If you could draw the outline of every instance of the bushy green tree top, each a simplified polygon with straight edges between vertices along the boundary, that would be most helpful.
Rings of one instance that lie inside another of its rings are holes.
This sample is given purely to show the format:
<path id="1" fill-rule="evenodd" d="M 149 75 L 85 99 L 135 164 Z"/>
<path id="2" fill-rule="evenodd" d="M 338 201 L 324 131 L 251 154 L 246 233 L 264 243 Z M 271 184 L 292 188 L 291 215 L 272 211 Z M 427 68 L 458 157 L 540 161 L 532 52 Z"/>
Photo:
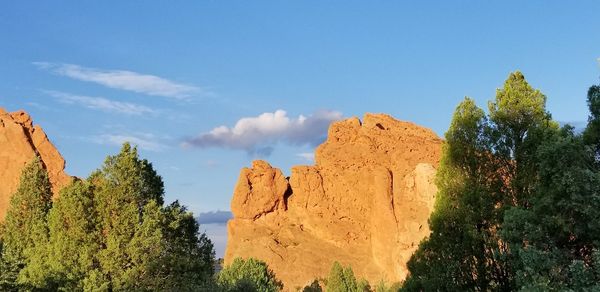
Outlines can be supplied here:
<path id="1" fill-rule="evenodd" d="M 523 140 L 527 130 L 540 124 L 548 120 L 549 116 L 545 108 L 546 98 L 540 91 L 530 86 L 521 72 L 517 71 L 510 74 L 505 82 L 503 87 L 497 90 L 495 101 L 489 103 L 490 120 L 511 140 L 518 143 Z"/>
<path id="2" fill-rule="evenodd" d="M 489 103 L 489 116 L 468 97 L 456 108 L 448 131 L 436 180 L 438 192 L 434 211 L 430 219 L 431 236 L 424 241 L 408 263 L 410 274 L 403 288 L 408 291 L 453 290 L 511 290 L 514 286 L 513 271 L 507 259 L 509 251 L 498 233 L 502 224 L 505 210 L 512 206 L 522 204 L 528 200 L 526 192 L 530 189 L 531 165 L 528 161 L 540 142 L 541 132 L 553 126 L 545 107 L 546 97 L 528 84 L 523 75 L 517 71 L 509 75 L 502 88 L 498 89 L 495 100 Z"/>
<path id="3" fill-rule="evenodd" d="M 528 84 L 520 71 L 510 74 L 503 87 L 498 90 L 495 101 L 489 103 L 489 116 L 485 115 L 468 97 L 457 107 L 447 134 L 441 162 L 436 179 L 438 190 L 435 209 L 430 219 L 431 236 L 423 241 L 408 263 L 410 274 L 402 287 L 403 291 L 486 291 L 490 290 L 555 291 L 595 291 L 600 289 L 600 261 L 599 244 L 600 224 L 596 223 L 600 217 L 600 175 L 598 148 L 600 144 L 600 87 L 592 86 L 588 92 L 589 122 L 583 136 L 576 134 L 570 126 L 560 129 L 545 108 L 546 97 Z"/>
<path id="4" fill-rule="evenodd" d="M 92 175 L 96 183 L 100 183 L 100 187 L 108 188 L 114 193 L 114 197 L 124 200 L 124 202 L 135 202 L 140 209 L 151 200 L 155 200 L 161 206 L 164 202 L 164 184 L 161 178 L 153 168 L 151 163 L 144 159 L 140 159 L 136 147 L 131 147 L 130 143 L 125 143 L 117 155 L 107 157 L 103 165 L 96 175 Z"/>
<path id="5" fill-rule="evenodd" d="M 76 179 L 72 184 L 64 188 L 56 202 L 52 206 L 50 187 L 47 176 L 38 159 L 24 169 L 19 189 L 12 199 L 5 223 L 0 232 L 1 251 L 0 266 L 0 290 L 83 291 L 203 291 L 211 287 L 214 270 L 214 247 L 205 234 L 200 234 L 199 227 L 192 214 L 177 202 L 165 207 L 163 203 L 164 188 L 162 180 L 147 160 L 140 159 L 136 148 L 126 143 L 118 154 L 107 158 L 103 166 L 84 181 Z"/>
<path id="6" fill-rule="evenodd" d="M 584 132 L 583 137 L 586 144 L 591 146 L 595 151 L 596 156 L 596 160 L 600 161 L 600 85 L 594 85 L 589 88 L 587 95 L 587 102 L 590 113 L 590 115 L 588 118 L 588 124 Z"/>
<path id="7" fill-rule="evenodd" d="M 52 199 L 51 185 L 46 171 L 42 166 L 40 159 L 36 156 L 33 161 L 26 165 L 22 172 L 20 179 L 20 183 L 16 193 L 11 196 L 10 205 L 3 223 L 2 239 L 6 248 L 25 249 L 34 246 L 38 239 L 34 231 L 40 224 L 44 226 L 45 218 L 52 205 L 51 197 Z"/>
<path id="8" fill-rule="evenodd" d="M 30 262 L 32 256 L 36 254 L 37 247 L 46 243 L 48 239 L 48 234 L 46 217 L 52 205 L 52 193 L 48 175 L 37 155 L 33 161 L 26 165 L 22 172 L 18 189 L 12 196 L 5 220 L 0 228 L 0 239 L 3 243 L 2 253 L 0 255 L 0 288 L 10 290 L 27 286 L 19 283 L 28 282 L 23 270 Z"/>
<path id="9" fill-rule="evenodd" d="M 528 205 L 516 206 L 508 210 L 505 214 L 502 236 L 511 247 L 513 259 L 512 264 L 515 268 L 517 286 L 524 290 L 565 291 L 596 291 L 600 289 L 600 259 L 599 255 L 600 235 L 600 225 L 597 220 L 600 216 L 600 172 L 597 162 L 597 145 L 589 133 L 596 133 L 594 121 L 594 103 L 596 87 L 592 86 L 588 95 L 588 103 L 591 112 L 590 121 L 582 136 L 575 133 L 573 128 L 569 126 L 545 136 L 531 160 L 536 165 L 537 177 Z"/>
<path id="10" fill-rule="evenodd" d="M 344 268 L 340 263 L 335 261 L 332 266 L 329 275 L 327 279 L 327 291 L 334 292 L 353 291 L 357 291 L 357 284 L 356 279 L 351 268 L 350 267 Z"/>
<path id="11" fill-rule="evenodd" d="M 357 280 L 352 270 L 351 266 L 344 267 L 337 261 L 333 263 L 327 279 L 326 291 L 339 292 L 345 291 L 352 292 L 367 292 L 371 291 L 371 287 L 368 282 L 364 279 Z"/>
<path id="12" fill-rule="evenodd" d="M 239 258 L 235 258 L 231 264 L 223 269 L 218 275 L 217 282 L 223 291 L 234 291 L 238 292 L 247 291 L 251 291 L 272 292 L 279 291 L 283 288 L 283 284 L 277 279 L 273 271 L 269 269 L 266 263 L 252 258 L 245 259 Z"/>

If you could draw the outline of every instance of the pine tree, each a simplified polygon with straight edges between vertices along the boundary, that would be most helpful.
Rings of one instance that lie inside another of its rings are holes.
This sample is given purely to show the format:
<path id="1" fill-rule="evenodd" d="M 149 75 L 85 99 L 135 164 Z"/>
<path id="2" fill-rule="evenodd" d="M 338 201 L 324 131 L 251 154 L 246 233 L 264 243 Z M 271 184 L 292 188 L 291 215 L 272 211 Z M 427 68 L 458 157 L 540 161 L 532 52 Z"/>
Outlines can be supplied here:
<path id="1" fill-rule="evenodd" d="M 205 235 L 199 233 L 199 227 L 192 214 L 177 202 L 163 208 L 164 189 L 162 180 L 148 161 L 139 159 L 137 149 L 125 143 L 119 154 L 107 158 L 103 167 L 88 179 L 94 185 L 96 207 L 99 217 L 100 250 L 97 257 L 100 268 L 88 282 L 88 286 L 92 287 L 96 284 L 118 290 L 147 290 L 192 291 L 200 289 L 212 280 L 213 273 L 214 251 L 212 244 Z"/>
<path id="2" fill-rule="evenodd" d="M 547 136 L 533 158 L 538 173 L 529 203 L 506 210 L 502 233 L 503 239 L 509 243 L 513 256 L 512 263 L 516 272 L 516 283 L 520 290 L 595 291 L 600 290 L 600 226 L 597 220 L 600 216 L 600 169 L 597 163 L 597 141 L 594 137 L 599 129 L 596 122 L 600 97 L 595 91 L 598 87 L 592 86 L 588 94 L 588 104 L 591 112 L 590 121 L 583 135 L 576 135 L 572 127 L 568 126 Z"/>
<path id="3" fill-rule="evenodd" d="M 410 274 L 403 288 L 408 291 L 464 290 L 477 290 L 476 287 L 484 287 L 490 281 L 485 264 L 485 239 L 483 233 L 483 222 L 491 219 L 491 197 L 480 184 L 485 180 L 481 166 L 488 164 L 487 142 L 483 137 L 486 130 L 487 120 L 482 110 L 476 106 L 472 99 L 466 98 L 455 111 L 450 127 L 445 136 L 447 141 L 443 146 L 443 157 L 435 180 L 439 190 L 436 199 L 435 210 L 430 219 L 431 236 L 421 244 L 408 263 Z"/>
<path id="4" fill-rule="evenodd" d="M 355 291 L 357 286 L 355 278 L 351 269 L 347 269 L 342 266 L 339 262 L 334 262 L 331 269 L 327 279 L 327 291 L 338 292 Z"/>
<path id="5" fill-rule="evenodd" d="M 54 203 L 48 215 L 49 239 L 47 246 L 35 254 L 34 258 L 46 261 L 46 266 L 31 265 L 26 268 L 38 278 L 40 283 L 44 283 L 50 287 L 57 287 L 68 291 L 83 290 L 85 278 L 97 267 L 98 263 L 95 257 L 100 248 L 100 235 L 98 229 L 98 216 L 94 201 L 94 187 L 87 182 L 77 179 L 61 191 L 59 197 Z"/>
<path id="6" fill-rule="evenodd" d="M 333 264 L 327 279 L 327 291 L 336 292 L 362 292 L 369 285 L 362 280 L 360 285 L 358 284 L 351 267 L 344 267 L 337 261 L 333 263 Z"/>
<path id="7" fill-rule="evenodd" d="M 213 243 L 203 234 L 199 234 L 199 225 L 191 212 L 188 212 L 186 208 L 176 201 L 164 208 L 164 221 L 162 226 L 166 243 L 164 261 L 166 263 L 167 271 L 165 270 L 167 286 L 176 288 L 177 291 L 196 291 L 204 289 L 208 283 L 212 280 L 214 273 L 215 256 Z"/>
<path id="8" fill-rule="evenodd" d="M 47 172 L 43 167 L 40 160 L 37 156 L 23 169 L 20 180 L 20 184 L 15 194 L 11 198 L 10 205 L 0 232 L 0 237 L 3 244 L 0 260 L 0 289 L 8 291 L 26 289 L 36 284 L 28 272 L 24 272 L 24 268 L 31 263 L 31 257 L 48 242 L 48 231 L 46 221 L 46 217 L 52 205 L 52 194 Z M 37 261 L 35 264 L 44 264 Z"/>
<path id="9" fill-rule="evenodd" d="M 593 148 L 596 156 L 596 160 L 600 162 L 600 85 L 594 85 L 589 88 L 587 96 L 587 102 L 590 113 L 588 120 L 588 124 L 583 134 L 583 138 L 585 143 Z"/>
<path id="10" fill-rule="evenodd" d="M 137 149 L 125 143 L 119 154 L 107 158 L 102 168 L 96 171 L 85 181 L 77 179 L 62 190 L 56 202 L 52 206 L 50 186 L 47 175 L 38 158 L 24 169 L 19 188 L 13 197 L 4 225 L 0 229 L 0 290 L 82 291 L 200 291 L 213 287 L 214 259 L 214 247 L 205 234 L 200 234 L 199 227 L 192 214 L 177 202 L 164 208 L 163 203 L 164 188 L 162 180 L 147 160 L 139 159 Z"/>
<path id="11" fill-rule="evenodd" d="M 221 291 L 240 292 L 256 291 L 267 292 L 271 292 L 280 291 L 283 287 L 282 283 L 276 278 L 272 270 L 268 268 L 267 264 L 261 261 L 251 258 L 247 259 L 235 258 L 233 262 L 222 270 L 218 275 L 217 282 Z"/>
<path id="12" fill-rule="evenodd" d="M 135 232 L 131 240 L 127 243 L 125 251 L 130 261 L 130 267 L 124 270 L 121 277 L 115 286 L 116 290 L 137 291 L 151 291 L 166 290 L 175 291 L 165 285 L 164 278 L 164 274 L 165 266 L 162 258 L 165 248 L 165 242 L 163 241 L 162 224 L 164 220 L 164 216 L 159 205 L 153 200 L 149 200 L 144 207 L 141 224 L 135 226 Z"/>
<path id="13" fill-rule="evenodd" d="M 546 97 L 538 90 L 532 88 L 519 71 L 509 75 L 502 88 L 498 89 L 495 101 L 489 103 L 489 117 L 468 97 L 457 108 L 446 136 L 442 160 L 436 179 L 438 190 L 435 209 L 430 219 L 431 235 L 419 247 L 408 263 L 410 274 L 402 288 L 407 291 L 462 290 L 510 290 L 514 288 L 514 272 L 510 265 L 510 250 L 500 236 L 505 210 L 512 206 L 528 205 L 536 175 L 536 169 L 532 159 L 548 132 L 556 131 L 557 126 L 545 109 Z"/>
<path id="14" fill-rule="evenodd" d="M 101 247 L 97 257 L 99 264 L 100 270 L 112 289 L 123 289 L 131 285 L 130 276 L 133 270 L 146 269 L 138 266 L 140 262 L 135 262 L 134 255 L 130 254 L 130 243 L 143 223 L 145 206 L 151 201 L 163 202 L 163 195 L 162 180 L 154 171 L 149 163 L 139 159 L 137 149 L 125 143 L 119 154 L 107 158 L 102 168 L 91 175 L 88 180 L 94 185 L 99 218 L 100 238 Z"/>

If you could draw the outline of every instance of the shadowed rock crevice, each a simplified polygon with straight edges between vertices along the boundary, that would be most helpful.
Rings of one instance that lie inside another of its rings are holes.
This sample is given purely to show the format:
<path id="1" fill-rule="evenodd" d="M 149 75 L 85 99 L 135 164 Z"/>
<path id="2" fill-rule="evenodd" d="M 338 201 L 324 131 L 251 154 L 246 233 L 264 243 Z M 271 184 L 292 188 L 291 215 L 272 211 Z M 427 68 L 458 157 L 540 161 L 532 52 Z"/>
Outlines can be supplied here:
<path id="1" fill-rule="evenodd" d="M 285 179 L 288 183 L 286 190 L 284 193 L 283 200 L 283 209 L 286 210 L 287 210 L 289 196 L 290 197 L 293 193 L 291 186 L 289 184 L 289 177 Z"/>
<path id="2" fill-rule="evenodd" d="M 366 114 L 363 120 L 352 118 L 334 123 L 329 128 L 327 141 L 315 149 L 315 166 L 293 166 L 289 178 L 283 177 L 281 171 L 264 161 L 255 161 L 251 168 L 242 169 L 231 203 L 233 218 L 228 224 L 229 237 L 225 258 L 226 265 L 236 257 L 253 257 L 266 261 L 289 290 L 309 283 L 316 278 L 325 277 L 334 260 L 352 266 L 356 275 L 375 283 L 382 279 L 398 282 L 406 276 L 406 263 L 421 240 L 429 234 L 427 220 L 432 210 L 436 189 L 434 184 L 435 170 L 439 162 L 442 140 L 430 130 L 411 123 L 396 120 L 387 115 Z"/>

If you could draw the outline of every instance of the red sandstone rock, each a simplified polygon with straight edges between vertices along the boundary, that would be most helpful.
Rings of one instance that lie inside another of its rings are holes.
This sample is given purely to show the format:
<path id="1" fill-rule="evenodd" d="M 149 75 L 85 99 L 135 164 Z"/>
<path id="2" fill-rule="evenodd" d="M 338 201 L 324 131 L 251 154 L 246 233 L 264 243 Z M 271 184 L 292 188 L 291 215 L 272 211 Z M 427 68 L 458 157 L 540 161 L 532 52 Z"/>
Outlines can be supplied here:
<path id="1" fill-rule="evenodd" d="M 235 257 L 253 257 L 266 261 L 283 282 L 287 291 L 306 285 L 316 278 L 326 277 L 333 262 L 338 261 L 345 265 L 351 265 L 356 275 L 375 283 L 380 280 L 399 281 L 407 275 L 406 263 L 422 239 L 429 234 L 427 220 L 433 208 L 434 197 L 437 190 L 434 184 L 435 172 L 440 159 L 442 140 L 431 130 L 406 122 L 398 121 L 387 115 L 366 114 L 362 123 L 357 117 L 334 123 L 330 126 L 327 141 L 318 147 L 315 154 L 315 166 L 294 166 L 287 181 L 280 171 L 261 161 L 253 162 L 253 168 L 243 168 L 235 188 L 231 206 L 234 217 L 228 224 L 228 243 L 224 262 L 229 265 Z"/>
<path id="2" fill-rule="evenodd" d="M 253 162 L 252 169 L 244 168 L 242 170 L 237 184 L 236 193 L 232 201 L 232 213 L 238 218 L 252 219 L 273 211 L 277 209 L 285 209 L 284 196 L 288 188 L 288 184 L 280 169 L 273 168 L 265 161 L 258 160 Z"/>
<path id="3" fill-rule="evenodd" d="M 48 171 L 54 194 L 56 195 L 60 189 L 71 181 L 71 177 L 64 172 L 65 164 L 64 159 L 48 139 L 43 130 L 37 125 L 33 126 L 31 118 L 26 112 L 20 111 L 9 113 L 0 107 L 0 221 L 3 220 L 10 202 L 10 197 L 16 190 L 18 186 L 21 172 L 24 166 L 32 161 L 36 152 L 40 156 L 44 166 Z"/>

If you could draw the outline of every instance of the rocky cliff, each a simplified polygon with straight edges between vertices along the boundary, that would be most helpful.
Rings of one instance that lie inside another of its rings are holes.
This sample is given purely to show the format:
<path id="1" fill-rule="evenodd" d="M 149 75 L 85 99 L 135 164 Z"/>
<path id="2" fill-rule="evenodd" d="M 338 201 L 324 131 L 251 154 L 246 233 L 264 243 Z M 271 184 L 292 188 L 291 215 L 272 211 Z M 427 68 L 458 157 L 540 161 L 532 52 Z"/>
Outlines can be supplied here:
<path id="1" fill-rule="evenodd" d="M 282 172 L 263 161 L 255 161 L 251 168 L 243 168 L 234 191 L 231 207 L 234 218 L 228 222 L 228 242 L 224 261 L 227 265 L 236 257 L 253 257 L 266 261 L 284 283 L 286 291 L 301 287 L 318 277 L 326 277 L 333 262 L 338 261 L 345 265 L 351 265 L 356 275 L 376 284 L 379 280 L 396 281 L 404 279 L 407 273 L 406 263 L 422 239 L 429 234 L 427 221 L 433 207 L 435 192 L 434 177 L 441 153 L 442 140 L 431 130 L 381 114 L 366 114 L 362 122 L 357 117 L 334 123 L 330 126 L 327 141 L 315 149 L 315 166 L 297 166 L 292 168 L 290 177 L 286 178 Z"/>
<path id="2" fill-rule="evenodd" d="M 65 162 L 63 158 L 47 137 L 39 125 L 33 125 L 31 118 L 26 112 L 20 111 L 9 113 L 0 107 L 0 222 L 4 219 L 10 200 L 11 195 L 15 192 L 18 187 L 21 171 L 26 164 L 32 161 L 36 153 L 40 156 L 43 163 L 49 174 L 49 178 L 52 184 L 53 191 L 56 195 L 60 189 L 71 181 L 71 177 L 64 172 Z"/>

